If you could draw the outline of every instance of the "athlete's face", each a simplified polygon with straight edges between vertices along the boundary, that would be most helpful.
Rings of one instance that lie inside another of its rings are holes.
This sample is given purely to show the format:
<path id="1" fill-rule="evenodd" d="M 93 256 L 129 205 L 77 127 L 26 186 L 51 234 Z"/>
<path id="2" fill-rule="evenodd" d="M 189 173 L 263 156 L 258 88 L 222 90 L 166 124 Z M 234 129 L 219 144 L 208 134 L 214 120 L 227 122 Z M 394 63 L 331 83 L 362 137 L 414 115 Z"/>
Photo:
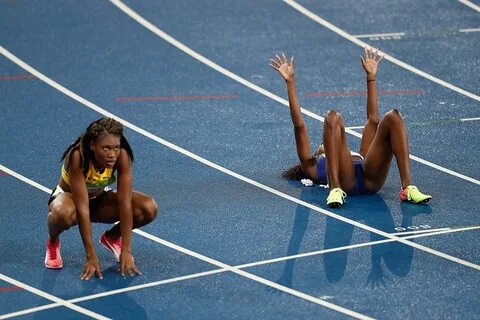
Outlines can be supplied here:
<path id="1" fill-rule="evenodd" d="M 120 136 L 111 134 L 104 134 L 99 137 L 94 141 L 90 144 L 90 148 L 93 152 L 95 156 L 95 160 L 98 166 L 108 168 L 113 168 L 120 154 Z"/>

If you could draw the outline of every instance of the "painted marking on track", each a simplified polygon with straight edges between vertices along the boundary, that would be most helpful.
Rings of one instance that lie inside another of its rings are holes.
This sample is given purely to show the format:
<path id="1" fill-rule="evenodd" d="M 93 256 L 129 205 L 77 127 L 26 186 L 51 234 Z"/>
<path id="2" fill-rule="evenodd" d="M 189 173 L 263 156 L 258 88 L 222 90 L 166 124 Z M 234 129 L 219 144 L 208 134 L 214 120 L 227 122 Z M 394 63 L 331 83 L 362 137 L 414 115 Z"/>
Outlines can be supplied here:
<path id="1" fill-rule="evenodd" d="M 362 126 L 354 126 L 346 127 L 346 129 L 353 130 L 363 129 L 364 128 L 363 124 Z"/>
<path id="2" fill-rule="evenodd" d="M 0 292 L 7 292 L 18 291 L 23 290 L 23 288 L 16 286 L 12 286 L 8 287 L 0 287 Z"/>
<path id="3" fill-rule="evenodd" d="M 2 171 L 1 169 L 0 171 L 0 176 L 7 176 L 7 173 Z"/>
<path id="4" fill-rule="evenodd" d="M 76 298 L 67 301 L 71 303 L 77 303 L 100 298 L 142 289 L 157 286 L 198 278 L 229 271 L 228 269 L 222 268 L 209 271 L 191 274 L 162 280 L 143 284 L 104 292 Z M 271 259 L 238 265 L 233 267 L 239 269 L 263 265 L 314 256 L 334 252 L 382 244 L 395 241 L 389 239 L 375 241 L 328 249 Z M 410 239 L 418 238 L 468 231 L 479 230 L 480 226 L 470 226 L 472 227 L 454 228 L 446 228 L 426 230 L 420 234 L 416 231 L 417 234 L 404 237 Z M 0 319 L 4 319 L 9 318 L 58 307 L 61 306 L 57 303 L 50 304 L 22 310 L 10 314 L 0 315 Z"/>
<path id="5" fill-rule="evenodd" d="M 480 32 L 480 28 L 472 28 L 470 29 L 460 29 L 459 32 L 466 33 L 476 32 Z"/>
<path id="6" fill-rule="evenodd" d="M 368 34 L 356 35 L 352 35 L 353 37 L 358 38 L 362 38 L 379 37 L 388 37 L 399 36 L 403 36 L 406 34 L 403 32 L 399 32 L 395 33 L 384 33 Z"/>
<path id="7" fill-rule="evenodd" d="M 313 97 L 320 97 L 341 96 L 348 96 L 367 95 L 367 91 L 347 91 L 343 92 L 339 91 L 340 92 L 315 92 L 307 93 L 308 96 Z M 378 90 L 377 93 L 379 95 L 409 95 L 422 94 L 426 94 L 426 90 L 416 89 L 405 89 L 403 90 Z"/>
<path id="8" fill-rule="evenodd" d="M 453 91 L 461 94 L 477 101 L 480 101 L 480 96 L 479 96 L 431 75 L 387 54 L 379 51 L 384 57 L 384 59 L 389 61 L 409 71 L 427 79 Z M 284 0 L 282 1 L 307 17 L 332 31 L 342 37 L 354 43 L 363 48 L 370 45 L 358 39 L 357 39 L 345 31 L 341 29 L 294 1 L 290 0 Z"/>
<path id="9" fill-rule="evenodd" d="M 478 118 L 467 118 L 459 119 L 464 122 L 467 121 L 476 121 L 480 120 L 480 117 L 476 117 Z"/>
<path id="10" fill-rule="evenodd" d="M 466 0 L 457 0 L 461 3 L 465 5 L 478 12 L 480 12 L 480 6 L 479 6 L 475 4 L 470 1 Z"/>
<path id="11" fill-rule="evenodd" d="M 209 95 L 207 96 L 173 96 L 141 97 L 119 97 L 115 98 L 115 101 L 166 101 L 187 100 L 208 100 L 235 99 L 239 96 L 231 95 Z"/>
<path id="12" fill-rule="evenodd" d="M 36 78 L 32 75 L 3 75 L 5 76 L 0 76 L 0 81 L 15 80 L 29 79 L 33 79 Z"/>
<path id="13" fill-rule="evenodd" d="M 396 33 L 383 33 L 371 34 L 353 35 L 353 37 L 359 39 L 363 38 L 367 38 L 370 40 L 378 41 L 379 40 L 398 40 L 402 39 L 403 35 L 404 37 L 406 33 L 400 32 Z"/>
<path id="14" fill-rule="evenodd" d="M 401 235 L 399 236 L 406 235 L 414 234 L 431 233 L 441 231 L 451 230 L 453 228 L 440 228 L 434 229 L 424 228 L 420 230 L 408 231 L 401 231 L 404 230 L 409 230 L 409 229 L 402 227 L 398 227 L 394 229 L 400 232 L 392 233 L 390 234 L 395 235 Z"/>
<path id="15" fill-rule="evenodd" d="M 288 107 L 289 105 L 288 101 L 239 76 L 215 63 L 209 59 L 201 55 L 152 24 L 119 0 L 110 0 L 110 2 L 127 15 L 153 33 L 191 57 L 201 62 L 220 73 L 261 94 Z M 409 157 L 413 160 L 464 180 L 480 185 L 480 180 L 475 179 L 438 165 L 410 154 Z M 7 57 L 16 64 L 23 63 L 26 68 L 32 68 L 0 46 L 0 53 L 2 50 Z M 324 118 L 304 108 L 300 108 L 302 113 L 314 119 L 324 122 Z M 346 130 L 346 132 L 361 139 L 362 134 L 352 130 Z M 363 44 L 360 40 L 353 40 Z"/>
<path id="16" fill-rule="evenodd" d="M 480 28 L 465 28 L 463 29 L 450 29 L 436 30 L 417 32 L 403 33 L 405 32 L 391 33 L 364 34 L 362 35 L 353 35 L 351 36 L 357 39 L 364 39 L 364 38 L 375 41 L 384 40 L 400 40 L 405 37 L 412 38 L 420 38 L 424 37 L 454 35 L 460 33 L 467 33 L 480 32 Z"/>
<path id="17" fill-rule="evenodd" d="M 437 125 L 454 124 L 458 124 L 463 122 L 474 121 L 480 121 L 480 116 L 475 118 L 451 119 L 446 119 L 427 121 L 413 122 L 409 122 L 405 124 L 408 126 L 424 126 Z M 364 128 L 363 124 L 358 126 L 349 126 L 345 127 L 346 129 L 353 130 L 360 129 Z"/>

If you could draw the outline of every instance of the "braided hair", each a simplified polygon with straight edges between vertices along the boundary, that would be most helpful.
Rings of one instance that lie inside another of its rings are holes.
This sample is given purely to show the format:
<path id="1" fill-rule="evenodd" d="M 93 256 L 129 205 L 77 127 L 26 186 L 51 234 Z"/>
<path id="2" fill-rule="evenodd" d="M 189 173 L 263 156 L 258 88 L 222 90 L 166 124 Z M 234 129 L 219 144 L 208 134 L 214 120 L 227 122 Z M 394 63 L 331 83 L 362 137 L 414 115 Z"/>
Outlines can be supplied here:
<path id="1" fill-rule="evenodd" d="M 61 159 L 62 161 L 69 156 L 72 150 L 79 149 L 81 157 L 83 171 L 88 172 L 89 161 L 94 158 L 93 152 L 90 148 L 90 143 L 104 134 L 110 134 L 120 136 L 120 147 L 126 150 L 132 162 L 134 159 L 133 152 L 128 142 L 123 134 L 123 125 L 119 122 L 111 118 L 103 117 L 91 123 L 83 133 L 63 152 Z"/>

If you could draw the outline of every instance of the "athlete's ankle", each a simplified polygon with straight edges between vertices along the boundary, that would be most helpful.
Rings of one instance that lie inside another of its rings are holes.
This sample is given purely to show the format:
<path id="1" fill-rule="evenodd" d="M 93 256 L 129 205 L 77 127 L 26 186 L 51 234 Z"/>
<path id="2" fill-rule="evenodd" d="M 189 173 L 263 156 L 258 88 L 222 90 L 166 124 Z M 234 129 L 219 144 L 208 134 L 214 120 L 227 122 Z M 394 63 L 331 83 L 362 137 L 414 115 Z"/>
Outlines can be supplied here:
<path id="1" fill-rule="evenodd" d="M 55 243 L 59 241 L 59 237 L 58 235 L 54 237 L 53 238 L 50 234 L 48 237 L 48 241 L 51 243 Z"/>

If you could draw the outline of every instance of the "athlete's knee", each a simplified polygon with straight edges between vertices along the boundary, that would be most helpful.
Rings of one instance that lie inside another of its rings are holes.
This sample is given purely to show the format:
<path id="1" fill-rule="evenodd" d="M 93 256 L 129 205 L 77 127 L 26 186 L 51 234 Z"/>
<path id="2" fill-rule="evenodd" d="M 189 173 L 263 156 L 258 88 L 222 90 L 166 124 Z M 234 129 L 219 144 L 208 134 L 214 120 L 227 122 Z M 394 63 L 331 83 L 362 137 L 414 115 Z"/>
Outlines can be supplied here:
<path id="1" fill-rule="evenodd" d="M 61 202 L 54 202 L 50 206 L 50 211 L 48 215 L 48 222 L 53 225 L 67 229 L 76 224 L 76 210 L 75 206 L 66 204 Z"/>
<path id="2" fill-rule="evenodd" d="M 403 122 L 403 119 L 399 110 L 395 108 L 389 111 L 385 114 L 384 118 L 388 118 L 390 120 L 396 121 Z"/>
<path id="3" fill-rule="evenodd" d="M 330 110 L 326 113 L 325 118 L 325 125 L 328 126 L 332 127 L 338 125 L 343 125 L 343 120 L 341 114 L 335 110 Z"/>
<path id="4" fill-rule="evenodd" d="M 158 212 L 158 206 L 156 202 L 153 198 L 148 196 L 142 203 L 140 206 L 141 216 L 140 220 L 141 219 L 144 224 L 152 222 L 156 217 Z"/>
<path id="5" fill-rule="evenodd" d="M 404 127 L 404 121 L 402 116 L 398 109 L 392 109 L 386 113 L 380 123 L 380 125 L 389 127 L 389 128 L 393 129 L 397 128 L 398 129 L 403 129 Z"/>

